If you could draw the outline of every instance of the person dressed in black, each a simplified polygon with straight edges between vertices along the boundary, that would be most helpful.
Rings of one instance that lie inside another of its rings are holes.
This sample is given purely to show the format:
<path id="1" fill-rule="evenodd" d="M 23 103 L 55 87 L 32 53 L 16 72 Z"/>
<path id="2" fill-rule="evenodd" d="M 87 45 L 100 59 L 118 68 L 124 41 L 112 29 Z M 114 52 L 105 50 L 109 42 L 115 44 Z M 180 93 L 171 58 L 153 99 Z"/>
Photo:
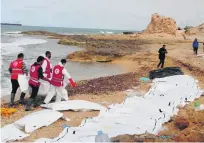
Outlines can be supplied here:
<path id="1" fill-rule="evenodd" d="M 167 45 L 163 45 L 163 47 L 159 49 L 158 54 L 159 52 L 159 59 L 160 61 L 158 65 L 156 66 L 159 68 L 161 64 L 161 68 L 163 68 L 164 67 L 165 57 L 167 53 L 166 46 Z"/>
<path id="2" fill-rule="evenodd" d="M 27 102 L 26 106 L 25 111 L 30 111 L 30 108 L 33 103 L 35 108 L 37 105 L 36 100 L 36 96 L 37 96 L 40 85 L 40 81 L 39 81 L 40 79 L 47 80 L 43 75 L 43 70 L 41 66 L 44 60 L 44 57 L 40 56 L 39 56 L 37 60 L 37 62 L 35 62 L 32 66 L 31 64 L 30 72 L 30 76 L 29 85 L 32 89 L 32 92 L 30 97 Z"/>

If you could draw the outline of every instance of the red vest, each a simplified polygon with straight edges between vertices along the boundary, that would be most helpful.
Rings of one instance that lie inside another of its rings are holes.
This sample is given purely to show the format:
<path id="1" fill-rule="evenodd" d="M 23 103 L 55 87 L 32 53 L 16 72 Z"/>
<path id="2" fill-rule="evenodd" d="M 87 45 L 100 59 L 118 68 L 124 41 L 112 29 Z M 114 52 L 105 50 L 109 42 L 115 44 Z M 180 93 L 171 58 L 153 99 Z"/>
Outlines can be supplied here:
<path id="1" fill-rule="evenodd" d="M 10 63 L 10 68 L 12 69 L 11 78 L 12 79 L 17 80 L 18 79 L 18 75 L 20 74 L 24 74 L 23 70 L 22 69 L 23 61 L 18 59 Z"/>
<path id="2" fill-rule="evenodd" d="M 38 69 L 42 66 L 38 65 L 35 65 L 34 67 L 34 63 L 32 66 L 31 64 L 30 71 L 30 77 L 29 84 L 36 86 L 40 86 L 39 78 L 38 71 Z"/>
<path id="3" fill-rule="evenodd" d="M 47 75 L 47 78 L 50 78 L 51 76 L 51 72 L 50 61 L 46 58 L 43 60 L 47 61 L 47 65 L 44 73 L 48 74 Z"/>
<path id="4" fill-rule="evenodd" d="M 64 68 L 65 67 L 59 66 L 61 65 L 56 65 L 53 69 L 53 75 L 50 83 L 55 86 L 59 87 L 63 86 L 63 82 L 64 76 L 62 72 Z"/>

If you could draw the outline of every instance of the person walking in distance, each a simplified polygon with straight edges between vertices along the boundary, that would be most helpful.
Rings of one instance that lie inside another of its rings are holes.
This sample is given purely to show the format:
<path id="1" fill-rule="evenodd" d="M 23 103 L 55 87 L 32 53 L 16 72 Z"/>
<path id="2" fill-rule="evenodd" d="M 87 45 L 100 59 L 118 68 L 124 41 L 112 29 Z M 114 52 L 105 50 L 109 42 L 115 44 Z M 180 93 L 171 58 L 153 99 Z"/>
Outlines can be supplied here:
<path id="1" fill-rule="evenodd" d="M 163 45 L 163 47 L 159 49 L 158 54 L 159 52 L 159 61 L 160 59 L 158 66 L 157 64 L 157 68 L 159 68 L 161 64 L 161 68 L 165 67 L 164 66 L 165 58 L 167 53 L 166 46 L 167 45 Z"/>
<path id="2" fill-rule="evenodd" d="M 66 64 L 66 60 L 64 59 L 62 59 L 60 63 L 58 65 L 54 66 L 53 70 L 53 74 L 52 78 L 50 82 L 51 84 L 51 88 L 46 97 L 44 101 L 45 104 L 49 103 L 55 94 L 56 94 L 56 102 L 60 102 L 63 99 L 67 101 L 68 99 L 68 95 L 66 95 L 63 93 L 64 89 L 63 84 L 64 76 L 66 76 L 69 80 L 70 84 L 71 82 L 72 87 L 76 87 L 76 86 L 75 82 L 74 82 L 69 74 L 65 68 L 64 68 Z"/>
<path id="3" fill-rule="evenodd" d="M 35 100 L 36 100 L 36 96 L 37 96 L 40 84 L 39 78 L 40 79 L 47 80 L 48 82 L 48 79 L 43 76 L 43 71 L 41 66 L 44 60 L 44 57 L 43 56 L 39 56 L 37 59 L 37 63 L 36 61 L 35 63 L 31 65 L 30 70 L 30 74 L 29 85 L 32 89 L 31 95 L 27 102 L 26 106 L 25 111 L 30 111 L 30 108 L 33 103 L 34 103 L 34 106 L 36 106 L 36 104 L 37 104 Z"/>
<path id="4" fill-rule="evenodd" d="M 44 76 L 49 79 L 50 77 L 51 79 L 52 66 L 50 62 L 51 56 L 51 52 L 50 51 L 46 51 L 44 60 L 42 65 L 43 73 Z"/>
<path id="5" fill-rule="evenodd" d="M 195 40 L 193 42 L 192 47 L 193 45 L 194 54 L 197 55 L 199 45 L 199 41 L 198 43 L 197 38 L 195 38 Z"/>
<path id="6" fill-rule="evenodd" d="M 10 100 L 9 106 L 13 106 L 14 104 L 15 95 L 18 88 L 19 88 L 18 75 L 28 74 L 28 69 L 26 67 L 25 63 L 23 62 L 24 58 L 24 54 L 23 53 L 19 53 L 21 54 L 18 54 L 17 59 L 11 62 L 10 64 L 9 71 L 11 76 L 9 77 L 11 77 L 12 89 Z M 24 104 L 25 103 L 24 100 L 25 94 L 23 91 L 20 96 L 20 100 L 19 102 L 20 104 Z"/>

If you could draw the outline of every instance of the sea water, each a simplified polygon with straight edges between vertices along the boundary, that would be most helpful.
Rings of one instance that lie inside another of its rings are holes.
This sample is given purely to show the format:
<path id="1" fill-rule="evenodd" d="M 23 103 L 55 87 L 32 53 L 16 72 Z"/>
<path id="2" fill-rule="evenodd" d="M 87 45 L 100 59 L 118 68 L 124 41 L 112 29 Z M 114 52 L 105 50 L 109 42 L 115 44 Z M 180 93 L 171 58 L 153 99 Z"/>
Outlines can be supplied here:
<path id="1" fill-rule="evenodd" d="M 45 37 L 41 36 L 31 36 L 20 34 L 22 31 L 37 30 L 44 30 L 52 32 L 67 34 L 96 34 L 104 32 L 115 33 L 120 33 L 121 31 L 114 31 L 109 30 L 109 31 L 98 29 L 99 30 L 93 29 L 83 29 L 61 28 L 43 27 L 21 26 L 1 26 L 1 84 L 1 96 L 5 96 L 10 94 L 11 90 L 10 76 L 8 70 L 10 62 L 16 59 L 18 53 L 23 52 L 25 56 L 24 60 L 28 68 L 30 68 L 30 65 L 36 61 L 37 57 L 44 54 L 48 50 L 52 52 L 51 61 L 52 65 L 56 65 L 62 58 L 66 58 L 67 55 L 75 51 L 81 50 L 81 48 L 73 46 L 61 45 L 57 44 L 58 40 L 53 39 L 49 39 Z M 112 64 L 102 63 L 85 63 L 73 62 L 68 60 L 66 68 L 75 81 L 94 78 L 113 75 L 123 73 L 123 69 L 120 67 Z"/>

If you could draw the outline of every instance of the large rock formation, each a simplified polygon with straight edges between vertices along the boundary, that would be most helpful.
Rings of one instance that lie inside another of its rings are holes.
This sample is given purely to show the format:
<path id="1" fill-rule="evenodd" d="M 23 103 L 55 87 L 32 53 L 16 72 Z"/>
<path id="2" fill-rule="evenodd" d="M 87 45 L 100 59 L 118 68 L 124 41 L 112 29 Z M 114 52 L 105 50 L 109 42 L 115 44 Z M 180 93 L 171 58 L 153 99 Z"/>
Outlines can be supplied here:
<path id="1" fill-rule="evenodd" d="M 189 28 L 186 29 L 185 33 L 188 35 L 192 35 L 204 33 L 204 23 L 200 25 L 195 27 Z"/>
<path id="2" fill-rule="evenodd" d="M 145 33 L 153 34 L 158 33 L 165 34 L 176 35 L 177 33 L 177 28 L 178 30 L 177 26 L 176 21 L 171 18 L 163 16 L 161 16 L 156 13 L 157 14 L 153 14 L 151 20 L 151 21 L 147 28 L 144 32 Z"/>

